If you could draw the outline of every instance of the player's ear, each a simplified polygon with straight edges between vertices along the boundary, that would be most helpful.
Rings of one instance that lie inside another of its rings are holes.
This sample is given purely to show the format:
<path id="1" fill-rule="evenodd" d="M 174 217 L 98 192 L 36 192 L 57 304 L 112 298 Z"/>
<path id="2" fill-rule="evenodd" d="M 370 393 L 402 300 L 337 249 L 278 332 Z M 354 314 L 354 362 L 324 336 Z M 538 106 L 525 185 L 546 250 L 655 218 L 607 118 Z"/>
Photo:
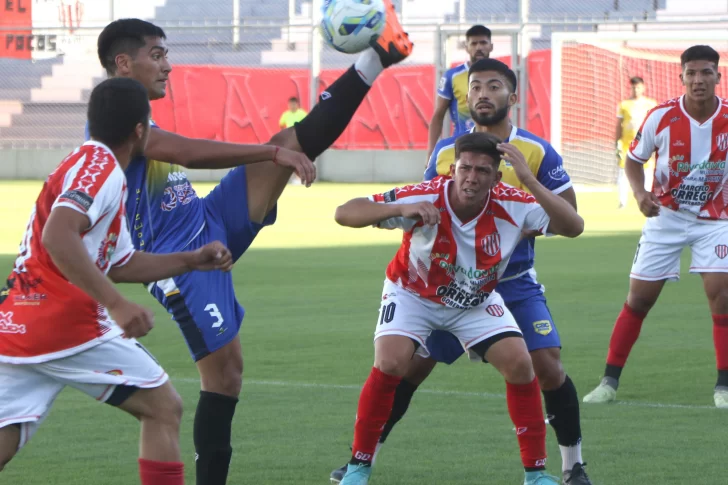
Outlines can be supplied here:
<path id="1" fill-rule="evenodd" d="M 511 107 L 518 103 L 518 96 L 516 92 L 514 92 L 509 95 L 508 106 Z"/>
<path id="2" fill-rule="evenodd" d="M 135 128 L 135 136 L 136 134 L 137 141 L 143 139 L 148 125 L 146 127 L 143 123 L 138 123 Z"/>
<path id="3" fill-rule="evenodd" d="M 500 183 L 502 178 L 502 172 L 499 170 L 498 170 L 495 177 L 494 181 L 493 186 L 494 187 Z"/>
<path id="4" fill-rule="evenodd" d="M 721 78 L 721 72 L 719 71 L 717 71 L 717 79 L 716 84 L 718 84 L 720 82 Z"/>
<path id="5" fill-rule="evenodd" d="M 124 76 L 128 75 L 131 71 L 131 66 L 133 59 L 129 54 L 125 53 L 120 53 L 115 57 L 116 73 L 119 75 Z"/>
<path id="6" fill-rule="evenodd" d="M 450 177 L 454 177 L 455 173 L 456 164 L 457 162 L 450 165 Z"/>
<path id="7" fill-rule="evenodd" d="M 682 71 L 679 76 L 682 85 L 685 86 L 685 83 Z"/>

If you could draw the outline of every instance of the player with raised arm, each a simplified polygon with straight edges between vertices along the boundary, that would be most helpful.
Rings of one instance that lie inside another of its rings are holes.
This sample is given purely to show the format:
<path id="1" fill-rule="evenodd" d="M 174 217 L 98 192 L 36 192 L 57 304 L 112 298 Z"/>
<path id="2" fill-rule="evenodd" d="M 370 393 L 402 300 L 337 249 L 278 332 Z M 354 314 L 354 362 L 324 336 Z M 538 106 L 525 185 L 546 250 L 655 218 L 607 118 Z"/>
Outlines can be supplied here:
<path id="1" fill-rule="evenodd" d="M 135 338 L 145 335 L 153 326 L 153 313 L 123 298 L 106 276 L 117 282 L 143 282 L 172 277 L 188 271 L 231 270 L 233 256 L 220 242 L 213 242 L 192 252 L 155 255 L 134 251 L 125 213 L 126 183 L 123 171 L 134 157 L 142 153 L 148 137 L 150 108 L 146 88 L 131 79 L 111 79 L 103 82 L 92 91 L 88 108 L 90 140 L 70 154 L 47 179 L 33 209 L 14 267 L 0 296 L 0 471 L 27 442 L 49 414 L 55 398 L 65 386 L 73 387 L 99 401 L 118 407 L 141 421 L 139 468 L 142 485 L 183 485 L 184 472 L 179 449 L 179 428 L 183 404 L 163 369 Z"/>
<path id="2" fill-rule="evenodd" d="M 728 253 L 728 171 L 725 164 L 728 159 L 728 103 L 714 94 L 721 77 L 718 67 L 720 56 L 711 46 L 695 45 L 682 52 L 680 77 L 686 92 L 678 98 L 662 103 L 650 111 L 630 146 L 625 171 L 641 211 L 647 217 L 632 265 L 627 301 L 617 319 L 610 339 L 604 376 L 599 386 L 583 398 L 585 403 L 603 403 L 615 400 L 620 377 L 630 352 L 638 338 L 644 319 L 656 302 L 666 281 L 679 280 L 681 251 L 689 246 L 692 254 L 690 272 L 701 274 L 713 321 L 713 334 L 718 374 L 714 395 L 715 407 L 728 409 Z M 652 191 L 645 190 L 643 165 L 655 154 L 656 158 L 655 176 Z"/>
<path id="3" fill-rule="evenodd" d="M 533 235 L 526 235 L 513 253 L 497 288 L 520 328 L 529 351 L 544 399 L 549 422 L 556 433 L 562 458 L 562 472 L 564 483 L 571 485 L 591 485 L 590 480 L 584 468 L 579 402 L 575 386 L 564 370 L 561 362 L 560 337 L 547 304 L 543 286 L 539 283 L 534 269 L 535 241 Z M 539 182 L 576 208 L 576 196 L 569 177 L 563 167 L 563 160 L 548 142 L 521 128 L 513 126 L 508 116 L 510 109 L 517 101 L 517 79 L 515 73 L 499 60 L 485 59 L 471 65 L 468 105 L 475 124 L 474 131 L 491 133 L 517 147 L 525 157 L 531 172 Z M 437 362 L 452 363 L 464 353 L 459 341 L 447 332 L 435 330 L 428 339 L 429 359 L 415 354 L 407 372 L 397 388 L 392 412 L 384 428 L 379 445 L 383 444 L 395 425 L 405 414 L 418 387 L 432 372 Z M 431 157 L 425 176 L 426 181 L 447 174 L 455 160 L 455 143 L 458 137 L 452 137 L 439 142 Z M 503 182 L 525 190 L 529 190 L 518 178 L 512 165 L 506 160 L 500 167 L 503 174 Z M 344 466 L 333 471 L 330 476 L 332 483 L 338 483 L 346 470 Z"/>
<path id="4" fill-rule="evenodd" d="M 387 67 L 405 59 L 413 47 L 399 23 L 390 0 L 384 0 L 387 7 L 386 25 L 382 33 L 348 70 L 320 96 L 320 101 L 301 122 L 275 135 L 267 145 L 245 145 L 188 138 L 156 128 L 152 129 L 144 156 L 134 160 L 126 171 L 130 192 L 127 208 L 134 229 L 134 246 L 157 254 L 197 247 L 212 239 L 219 239 L 229 246 L 235 261 L 242 256 L 261 229 L 275 222 L 277 202 L 295 169 L 307 185 L 315 175 L 311 163 L 341 135 L 378 75 Z M 242 384 L 243 360 L 238 333 L 245 313 L 236 299 L 231 274 L 195 273 L 150 284 L 148 289 L 172 315 L 182 332 L 201 378 L 201 391 L 195 415 L 193 436 L 196 454 L 197 485 L 221 485 L 226 483 L 232 453 L 231 438 L 232 422 Z M 164 97 L 170 70 L 164 31 L 153 24 L 136 19 L 124 19 L 110 23 L 98 37 L 98 56 L 110 77 L 132 77 L 148 87 L 151 101 Z M 184 168 L 227 168 L 234 167 L 208 196 L 199 199 L 184 173 Z"/>
<path id="5" fill-rule="evenodd" d="M 473 124 L 467 102 L 468 84 L 468 73 L 470 66 L 479 60 L 488 58 L 493 49 L 490 29 L 482 25 L 474 25 L 466 33 L 466 49 L 470 61 L 447 70 L 439 81 L 434 112 L 429 126 L 428 137 L 428 157 L 430 157 L 443 132 L 444 116 L 448 113 L 453 125 L 453 137 L 467 132 L 472 128 Z"/>
<path id="6" fill-rule="evenodd" d="M 373 197 L 354 199 L 336 209 L 336 220 L 341 225 L 358 228 L 373 225 L 388 229 L 404 230 L 402 245 L 387 269 L 379 317 L 374 336 L 374 365 L 360 395 L 351 459 L 341 485 L 362 485 L 368 483 L 373 458 L 382 430 L 392 411 L 396 389 L 409 368 L 413 354 L 429 356 L 427 339 L 434 328 L 445 329 L 454 335 L 474 360 L 490 362 L 506 379 L 508 410 L 516 429 L 526 476 L 524 484 L 556 484 L 560 482 L 545 473 L 546 433 L 539 388 L 528 351 L 517 324 L 495 288 L 524 230 L 575 237 L 583 232 L 583 221 L 571 205 L 538 182 L 522 153 L 513 144 L 500 144 L 500 139 L 486 132 L 462 135 L 455 144 L 455 162 L 451 167 L 451 178 L 438 177 L 431 181 L 395 189 Z M 521 182 L 533 195 L 501 183 L 500 156 L 512 166 Z"/>

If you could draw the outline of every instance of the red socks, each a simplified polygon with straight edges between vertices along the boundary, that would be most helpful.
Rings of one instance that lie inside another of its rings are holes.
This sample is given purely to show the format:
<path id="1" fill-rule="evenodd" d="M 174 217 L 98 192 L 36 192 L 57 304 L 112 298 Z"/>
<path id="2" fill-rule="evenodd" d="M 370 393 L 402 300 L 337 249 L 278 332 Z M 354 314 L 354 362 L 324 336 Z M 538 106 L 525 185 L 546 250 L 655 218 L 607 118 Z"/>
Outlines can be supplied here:
<path id="1" fill-rule="evenodd" d="M 713 337 L 715 349 L 717 366 L 717 370 L 728 370 L 728 315 L 713 315 Z"/>
<path id="2" fill-rule="evenodd" d="M 624 367 L 630 352 L 639 335 L 643 321 L 647 314 L 637 312 L 631 308 L 626 302 L 617 319 L 611 336 L 607 358 L 607 365 L 615 366 L 620 368 Z"/>
<path id="3" fill-rule="evenodd" d="M 142 459 L 138 459 L 141 482 L 142 485 L 184 485 L 184 464 L 180 462 L 161 462 Z"/>
<path id="4" fill-rule="evenodd" d="M 402 377 L 386 374 L 373 367 L 371 372 L 361 391 L 358 407 L 352 451 L 352 461 L 360 463 L 371 463 L 383 428 L 390 416 L 393 407 L 395 391 Z"/>
<path id="5" fill-rule="evenodd" d="M 515 426 L 519 443 L 522 462 L 527 471 L 532 471 L 545 468 L 546 458 L 546 426 L 543 413 L 540 390 L 536 377 L 531 383 L 518 385 L 506 382 L 506 391 L 507 403 L 510 417 Z"/>

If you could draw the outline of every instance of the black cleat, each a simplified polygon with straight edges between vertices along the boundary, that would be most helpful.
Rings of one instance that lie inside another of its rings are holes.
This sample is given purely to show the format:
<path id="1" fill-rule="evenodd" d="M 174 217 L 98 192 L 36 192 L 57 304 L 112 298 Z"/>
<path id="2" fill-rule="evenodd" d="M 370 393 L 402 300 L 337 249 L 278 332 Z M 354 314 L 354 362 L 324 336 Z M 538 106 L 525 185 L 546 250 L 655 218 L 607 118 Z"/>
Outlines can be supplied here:
<path id="1" fill-rule="evenodd" d="M 333 484 L 339 484 L 343 478 L 346 473 L 348 464 L 344 464 L 343 466 L 332 471 L 330 475 L 330 483 Z"/>
<path id="2" fill-rule="evenodd" d="M 576 463 L 573 467 L 571 471 L 567 471 L 563 472 L 563 485 L 593 485 L 588 476 L 585 470 L 586 463 Z"/>

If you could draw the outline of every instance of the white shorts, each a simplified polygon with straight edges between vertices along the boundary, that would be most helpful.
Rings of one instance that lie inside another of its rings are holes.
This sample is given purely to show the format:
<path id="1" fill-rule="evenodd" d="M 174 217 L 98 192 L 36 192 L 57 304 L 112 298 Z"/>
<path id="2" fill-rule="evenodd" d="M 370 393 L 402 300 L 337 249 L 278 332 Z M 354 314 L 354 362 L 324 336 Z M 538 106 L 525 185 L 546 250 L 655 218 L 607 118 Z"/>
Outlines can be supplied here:
<path id="1" fill-rule="evenodd" d="M 494 291 L 480 306 L 469 309 L 454 309 L 419 297 L 405 290 L 388 280 L 385 280 L 380 310 L 375 332 L 374 340 L 386 335 L 399 335 L 408 337 L 420 344 L 416 353 L 427 358 L 430 353 L 426 345 L 427 338 L 434 329 L 449 331 L 459 340 L 465 351 L 469 351 L 475 345 L 505 332 L 521 332 L 515 320 L 499 294 Z M 480 357 L 470 353 L 471 360 L 480 361 Z"/>
<path id="2" fill-rule="evenodd" d="M 631 269 L 631 278 L 648 281 L 678 280 L 680 273 L 680 258 L 683 248 L 690 247 L 692 254 L 690 273 L 728 272 L 728 221 L 703 221 L 690 214 L 672 210 L 662 207 L 658 216 L 646 220 Z"/>
<path id="3" fill-rule="evenodd" d="M 82 352 L 68 357 L 37 364 L 0 364 L 0 428 L 13 424 L 19 424 L 21 431 L 19 449 L 26 444 L 47 416 L 57 395 L 67 386 L 80 390 L 100 402 L 107 402 L 118 386 L 125 386 L 124 390 L 130 388 L 155 388 L 161 386 L 169 380 L 167 374 L 145 348 L 135 340 L 119 337 Z"/>

